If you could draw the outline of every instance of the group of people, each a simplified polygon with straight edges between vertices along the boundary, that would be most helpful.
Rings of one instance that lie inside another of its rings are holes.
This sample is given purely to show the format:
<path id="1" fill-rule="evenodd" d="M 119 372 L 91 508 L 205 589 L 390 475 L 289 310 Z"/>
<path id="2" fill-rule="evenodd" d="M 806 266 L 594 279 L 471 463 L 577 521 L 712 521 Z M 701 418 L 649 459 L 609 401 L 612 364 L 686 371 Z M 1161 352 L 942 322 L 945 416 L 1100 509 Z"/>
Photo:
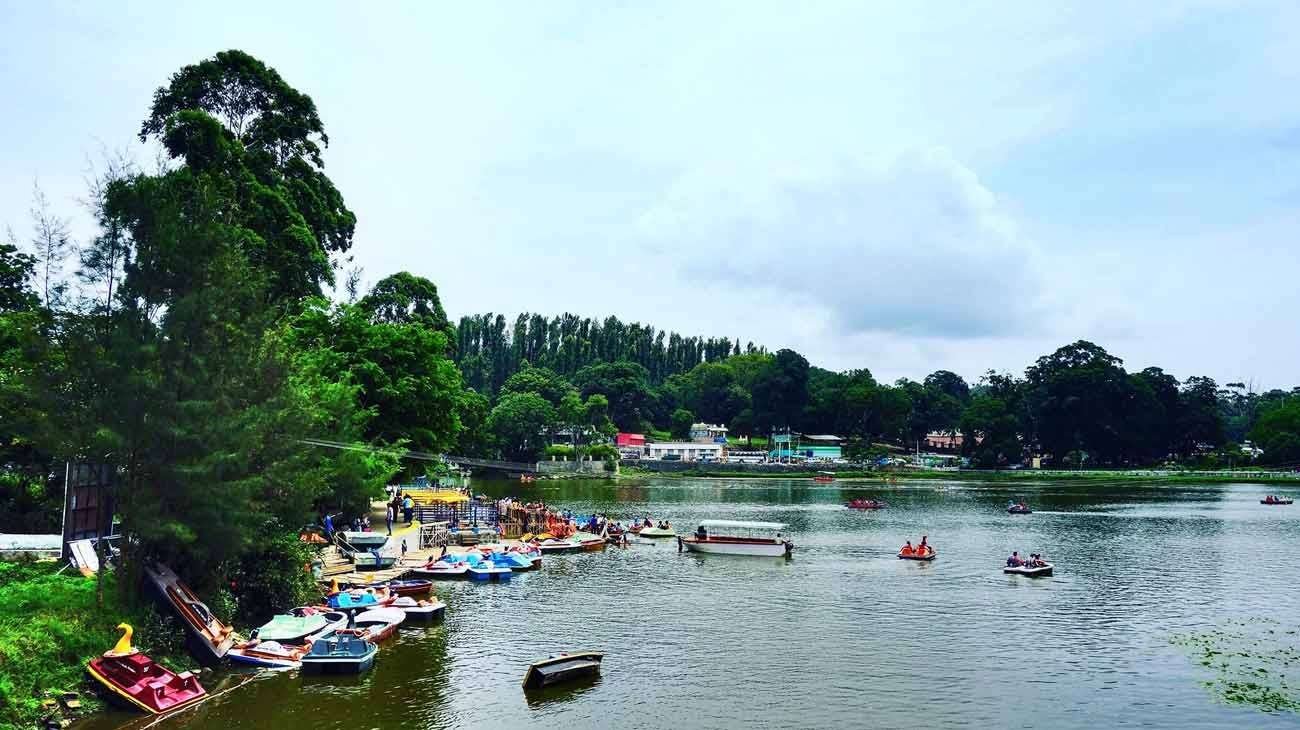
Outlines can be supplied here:
<path id="1" fill-rule="evenodd" d="M 388 504 L 386 510 L 386 522 L 388 535 L 392 536 L 392 529 L 400 514 L 404 519 L 405 525 L 409 525 L 413 522 L 414 502 L 412 497 L 398 489 Z"/>
<path id="2" fill-rule="evenodd" d="M 668 520 L 661 520 L 656 525 L 649 517 L 645 517 L 642 522 L 642 528 L 656 527 L 659 529 L 672 529 Z"/>
<path id="3" fill-rule="evenodd" d="M 1287 501 L 1277 495 L 1270 494 L 1265 497 L 1264 501 L 1266 504 L 1270 504 L 1281 503 Z"/>
<path id="4" fill-rule="evenodd" d="M 1006 562 L 1006 567 L 1018 567 L 1035 568 L 1044 567 L 1046 564 L 1042 558 L 1041 554 L 1030 554 L 1028 558 L 1020 558 L 1018 551 L 1014 551 L 1008 558 Z"/>
<path id="5" fill-rule="evenodd" d="M 1008 511 L 1014 510 L 1023 511 L 1028 509 L 1026 503 L 1022 501 L 1018 502 L 1013 500 L 1008 502 L 1007 507 Z"/>
<path id="6" fill-rule="evenodd" d="M 929 554 L 934 552 L 932 546 L 928 544 L 928 536 L 923 536 L 919 544 L 914 547 L 910 541 L 906 542 L 899 552 L 900 556 L 907 557 L 925 557 Z"/>

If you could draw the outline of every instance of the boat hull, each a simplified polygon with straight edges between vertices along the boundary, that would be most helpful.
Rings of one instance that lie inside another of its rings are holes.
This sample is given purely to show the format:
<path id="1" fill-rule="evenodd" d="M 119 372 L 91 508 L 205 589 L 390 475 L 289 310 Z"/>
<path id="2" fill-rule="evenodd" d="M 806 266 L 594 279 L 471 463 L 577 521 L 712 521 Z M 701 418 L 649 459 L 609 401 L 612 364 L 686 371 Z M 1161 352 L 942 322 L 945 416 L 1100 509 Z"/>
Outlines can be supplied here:
<path id="1" fill-rule="evenodd" d="M 482 568 L 471 566 L 468 571 L 471 580 L 481 582 L 505 582 L 510 580 L 513 571 L 508 568 Z"/>
<path id="2" fill-rule="evenodd" d="M 937 556 L 937 552 L 932 550 L 924 556 L 910 555 L 904 555 L 900 553 L 898 559 L 924 562 L 933 561 Z"/>
<path id="3" fill-rule="evenodd" d="M 1293 500 L 1288 499 L 1286 500 L 1272 501 L 1260 500 L 1260 503 L 1264 505 L 1276 506 L 1277 505 L 1289 505 L 1293 504 Z"/>
<path id="4" fill-rule="evenodd" d="M 589 678 L 599 674 L 603 654 L 595 652 L 560 655 L 536 662 L 529 666 L 522 683 L 525 690 L 539 689 L 573 681 Z"/>
<path id="5" fill-rule="evenodd" d="M 761 557 L 783 557 L 788 555 L 793 548 L 792 544 L 784 542 L 764 541 L 731 541 L 699 540 L 695 538 L 681 538 L 680 543 L 687 551 L 708 554 L 716 554 Z"/>
<path id="6" fill-rule="evenodd" d="M 634 533 L 638 536 L 648 538 L 671 538 L 676 536 L 675 531 L 670 528 L 644 527 Z"/>
<path id="7" fill-rule="evenodd" d="M 268 647 L 260 644 L 254 647 L 237 646 L 227 653 L 227 659 L 234 663 L 261 668 L 274 669 L 289 669 L 301 667 L 301 657 L 307 653 L 306 645 L 298 647 L 289 647 L 278 645 Z"/>
<path id="8" fill-rule="evenodd" d="M 157 563 L 144 568 L 145 577 L 156 592 L 159 601 L 165 605 L 181 620 L 187 635 L 187 645 L 192 653 L 203 665 L 214 665 L 220 662 L 235 643 L 233 629 L 219 621 L 205 604 L 165 565 Z"/>
<path id="9" fill-rule="evenodd" d="M 468 577 L 468 566 L 460 562 L 459 564 L 451 565 L 446 568 L 417 568 L 410 571 L 410 574 L 423 578 L 433 580 L 453 580 L 464 579 Z"/>
<path id="10" fill-rule="evenodd" d="M 98 656 L 87 663 L 87 671 L 96 682 L 110 692 L 113 699 L 123 706 L 155 715 L 171 712 L 197 703 L 206 697 L 206 691 L 189 672 L 175 674 L 140 653 L 122 657 Z M 156 692 L 151 686 L 160 682 L 165 686 Z"/>
<path id="11" fill-rule="evenodd" d="M 374 532 L 361 532 L 345 531 L 339 533 L 339 539 L 345 542 L 352 547 L 359 550 L 367 550 L 381 548 L 386 544 L 389 538 L 386 535 Z"/>
<path id="12" fill-rule="evenodd" d="M 1035 568 L 1021 567 L 1005 567 L 1003 570 L 1004 574 L 1019 575 L 1027 577 L 1048 577 L 1053 575 L 1053 564 L 1047 564 L 1047 565 Z"/>
<path id="13" fill-rule="evenodd" d="M 1023 515 L 1032 514 L 1032 509 L 1027 509 L 1008 508 L 1007 511 L 1010 514 L 1021 514 Z"/>

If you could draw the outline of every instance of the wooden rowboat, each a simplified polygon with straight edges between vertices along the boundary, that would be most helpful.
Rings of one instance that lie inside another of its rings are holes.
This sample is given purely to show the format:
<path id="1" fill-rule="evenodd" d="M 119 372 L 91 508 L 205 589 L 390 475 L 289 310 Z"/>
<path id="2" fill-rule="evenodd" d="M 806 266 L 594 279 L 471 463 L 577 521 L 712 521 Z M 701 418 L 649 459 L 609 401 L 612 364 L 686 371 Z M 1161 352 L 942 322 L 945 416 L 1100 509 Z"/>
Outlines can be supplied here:
<path id="1" fill-rule="evenodd" d="M 525 690 L 536 689 L 599 675 L 603 654 L 597 651 L 559 654 L 530 664 L 521 684 Z"/>
<path id="2" fill-rule="evenodd" d="M 160 562 L 144 568 L 146 577 L 158 594 L 159 600 L 170 608 L 181 620 L 187 632 L 190 650 L 200 662 L 206 664 L 217 664 L 235 643 L 235 636 L 231 627 L 221 622 L 179 577 Z"/>

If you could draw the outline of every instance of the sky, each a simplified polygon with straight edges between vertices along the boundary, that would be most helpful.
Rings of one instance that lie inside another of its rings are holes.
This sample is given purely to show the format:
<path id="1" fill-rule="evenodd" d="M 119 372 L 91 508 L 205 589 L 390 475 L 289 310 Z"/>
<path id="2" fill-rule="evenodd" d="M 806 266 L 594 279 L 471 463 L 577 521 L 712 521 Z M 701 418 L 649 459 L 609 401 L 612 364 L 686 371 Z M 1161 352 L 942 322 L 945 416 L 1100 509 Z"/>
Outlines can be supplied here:
<path id="1" fill-rule="evenodd" d="M 88 166 L 108 151 L 124 150 L 148 169 L 157 152 L 136 137 L 154 91 L 179 67 L 234 47 L 257 56 L 314 99 L 330 139 L 324 168 L 359 219 L 352 253 L 368 284 L 402 269 L 433 279 L 451 317 L 482 312 L 609 315 L 687 334 L 736 337 L 775 349 L 789 347 L 826 369 L 868 368 L 884 382 L 948 368 L 974 381 L 987 369 L 1019 373 L 1037 357 L 1080 338 L 1099 343 L 1135 371 L 1154 364 L 1181 378 L 1200 375 L 1267 388 L 1299 385 L 1300 170 L 1300 4 L 1243 2 L 681 3 L 40 3 L 0 0 L 0 221 L 28 239 L 34 181 L 85 239 L 93 231 L 81 205 Z"/>

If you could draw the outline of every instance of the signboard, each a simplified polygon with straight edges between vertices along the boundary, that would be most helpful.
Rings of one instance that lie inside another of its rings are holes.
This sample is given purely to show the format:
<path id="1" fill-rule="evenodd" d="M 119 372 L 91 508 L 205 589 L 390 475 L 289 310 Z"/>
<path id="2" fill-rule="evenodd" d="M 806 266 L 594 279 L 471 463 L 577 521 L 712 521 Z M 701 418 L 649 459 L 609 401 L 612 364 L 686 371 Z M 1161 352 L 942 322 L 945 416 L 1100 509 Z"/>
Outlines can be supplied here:
<path id="1" fill-rule="evenodd" d="M 68 463 L 65 468 L 65 493 L 62 536 L 64 559 L 69 557 L 69 541 L 105 537 L 112 534 L 113 503 L 112 492 L 114 472 L 111 466 L 104 464 L 78 463 Z"/>

